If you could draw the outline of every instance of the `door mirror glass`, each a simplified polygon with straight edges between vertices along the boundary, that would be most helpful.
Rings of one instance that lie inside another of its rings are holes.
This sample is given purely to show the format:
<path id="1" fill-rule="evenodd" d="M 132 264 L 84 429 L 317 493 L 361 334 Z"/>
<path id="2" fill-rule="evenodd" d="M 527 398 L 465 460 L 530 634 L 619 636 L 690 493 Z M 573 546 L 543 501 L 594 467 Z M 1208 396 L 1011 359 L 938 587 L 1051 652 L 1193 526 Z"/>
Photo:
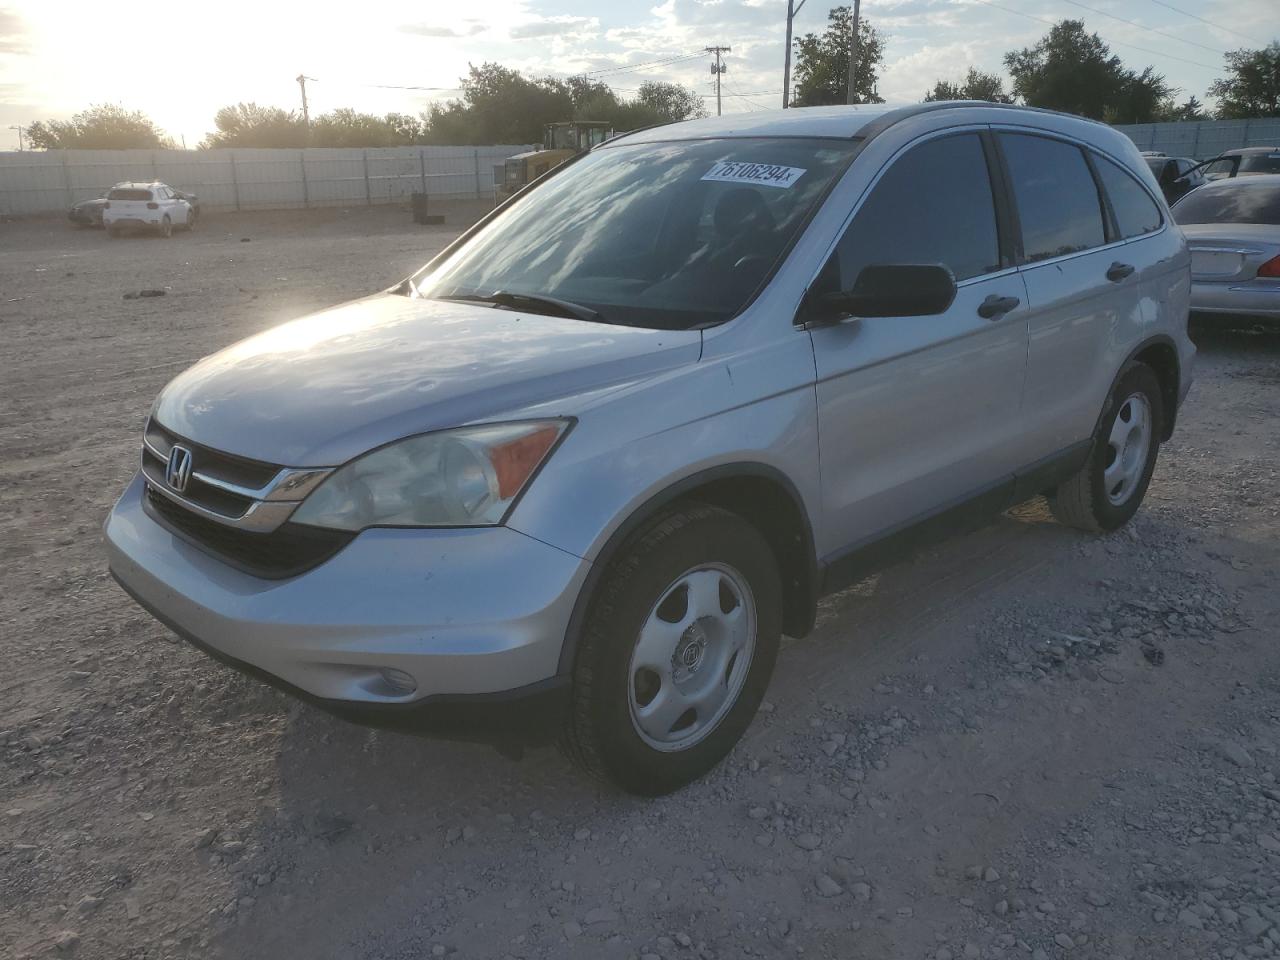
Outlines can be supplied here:
<path id="1" fill-rule="evenodd" d="M 852 289 L 820 295 L 815 304 L 818 319 L 837 319 L 842 316 L 865 317 L 896 317 L 937 315 L 943 313 L 951 306 L 956 294 L 956 282 L 951 270 L 940 264 L 872 264 L 861 269 Z"/>

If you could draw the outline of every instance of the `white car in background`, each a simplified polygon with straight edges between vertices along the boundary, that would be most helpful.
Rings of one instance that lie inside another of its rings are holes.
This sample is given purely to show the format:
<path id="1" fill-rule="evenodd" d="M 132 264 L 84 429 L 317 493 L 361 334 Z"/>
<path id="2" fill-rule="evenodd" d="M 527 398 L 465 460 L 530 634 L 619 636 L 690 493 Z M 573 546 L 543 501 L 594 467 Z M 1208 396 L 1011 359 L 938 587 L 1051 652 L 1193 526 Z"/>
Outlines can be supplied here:
<path id="1" fill-rule="evenodd" d="M 156 181 L 149 183 L 119 183 L 108 192 L 106 205 L 103 211 L 103 223 L 110 237 L 117 237 L 125 228 L 142 228 L 155 230 L 165 237 L 170 236 L 175 226 L 191 230 L 197 217 L 191 203 L 178 191 L 161 182 Z"/>

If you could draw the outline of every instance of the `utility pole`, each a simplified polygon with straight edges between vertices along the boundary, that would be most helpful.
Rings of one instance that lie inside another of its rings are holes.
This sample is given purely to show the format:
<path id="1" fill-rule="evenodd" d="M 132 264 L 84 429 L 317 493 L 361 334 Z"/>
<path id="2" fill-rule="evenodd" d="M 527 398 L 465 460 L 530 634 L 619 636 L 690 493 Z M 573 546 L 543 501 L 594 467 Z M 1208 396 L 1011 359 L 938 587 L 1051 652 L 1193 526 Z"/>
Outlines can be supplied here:
<path id="1" fill-rule="evenodd" d="M 846 104 L 853 104 L 857 103 L 855 91 L 855 73 L 859 49 L 860 5 L 860 0 L 854 0 L 852 24 L 852 39 L 851 43 Z"/>
<path id="2" fill-rule="evenodd" d="M 786 47 L 784 67 L 783 109 L 788 109 L 791 91 L 791 70 L 793 23 L 794 18 L 800 11 L 807 0 L 801 0 L 798 5 L 792 0 L 787 0 L 788 6 L 786 25 Z"/>
<path id="3" fill-rule="evenodd" d="M 712 46 L 704 48 L 706 52 L 711 53 L 715 56 L 716 62 L 711 66 L 711 71 L 715 78 L 716 92 L 717 116 L 721 116 L 721 75 L 727 71 L 727 66 L 722 63 L 720 54 L 730 52 L 732 47 L 724 46 Z"/>
<path id="4" fill-rule="evenodd" d="M 23 138 L 24 134 L 24 127 L 20 125 L 10 125 L 9 129 L 18 131 L 19 149 L 20 152 L 24 150 L 24 142 Z"/>
<path id="5" fill-rule="evenodd" d="M 309 109 L 306 88 L 306 82 L 309 80 L 313 81 L 316 80 L 300 73 L 296 79 L 300 86 L 301 92 L 302 111 L 304 121 L 304 125 L 309 131 Z"/>

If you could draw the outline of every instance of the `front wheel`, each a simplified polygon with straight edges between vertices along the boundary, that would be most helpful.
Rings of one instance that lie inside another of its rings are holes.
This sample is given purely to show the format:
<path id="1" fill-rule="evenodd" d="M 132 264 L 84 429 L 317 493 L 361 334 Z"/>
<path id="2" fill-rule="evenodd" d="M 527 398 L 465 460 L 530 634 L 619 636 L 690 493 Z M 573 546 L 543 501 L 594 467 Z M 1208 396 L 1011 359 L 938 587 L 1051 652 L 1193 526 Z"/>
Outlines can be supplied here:
<path id="1" fill-rule="evenodd" d="M 770 547 L 757 530 L 735 514 L 708 505 L 692 504 L 658 519 L 634 535 L 603 576 L 592 599 L 574 669 L 573 709 L 565 739 L 568 754 L 587 770 L 639 795 L 655 796 L 671 792 L 712 769 L 742 736 L 759 706 L 774 668 L 781 630 L 781 586 L 777 565 Z"/>
<path id="2" fill-rule="evenodd" d="M 1142 502 L 1155 466 L 1164 422 L 1164 409 L 1159 381 L 1150 366 L 1135 362 L 1125 369 L 1114 388 L 1098 427 L 1089 458 L 1079 472 L 1060 485 L 1049 499 L 1052 512 L 1059 521 L 1067 525 L 1094 532 L 1115 530 L 1130 520 Z"/>

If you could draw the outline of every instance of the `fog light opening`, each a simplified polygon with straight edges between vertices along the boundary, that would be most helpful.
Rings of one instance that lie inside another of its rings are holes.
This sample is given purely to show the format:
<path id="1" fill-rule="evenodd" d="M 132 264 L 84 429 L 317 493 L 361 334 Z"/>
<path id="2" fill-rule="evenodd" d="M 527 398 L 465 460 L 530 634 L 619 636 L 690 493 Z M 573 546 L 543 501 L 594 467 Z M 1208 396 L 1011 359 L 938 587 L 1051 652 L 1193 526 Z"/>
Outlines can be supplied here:
<path id="1" fill-rule="evenodd" d="M 395 695 L 408 695 L 416 691 L 418 684 L 414 677 L 405 671 L 395 668 L 381 668 L 379 672 L 382 679 Z"/>

